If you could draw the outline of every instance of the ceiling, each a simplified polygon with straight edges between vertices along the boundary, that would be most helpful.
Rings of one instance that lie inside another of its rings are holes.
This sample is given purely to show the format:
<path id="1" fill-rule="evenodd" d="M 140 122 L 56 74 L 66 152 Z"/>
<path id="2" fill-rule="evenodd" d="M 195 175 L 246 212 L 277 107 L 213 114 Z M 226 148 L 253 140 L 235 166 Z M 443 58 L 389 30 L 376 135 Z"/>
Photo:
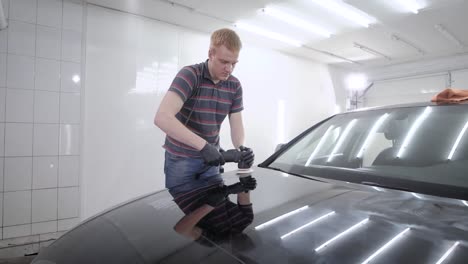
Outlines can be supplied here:
<path id="1" fill-rule="evenodd" d="M 468 15 L 468 0 L 309 0 L 135 0 L 87 0 L 90 3 L 144 16 L 173 24 L 208 33 L 222 27 L 233 27 L 235 23 L 240 22 L 278 33 L 298 41 L 302 44 L 301 48 L 294 46 L 237 28 L 236 31 L 240 34 L 243 41 L 273 48 L 283 52 L 329 64 L 336 64 L 351 68 L 364 68 L 393 65 L 404 62 L 411 62 L 468 53 Z M 285 12 L 301 20 L 322 28 L 332 34 L 328 37 L 296 27 L 267 15 L 260 10 L 266 7 Z M 356 12 L 372 21 L 367 28 L 358 24 L 356 19 L 347 19 L 336 12 L 343 7 Z M 402 3 L 414 2 L 418 13 L 414 13 Z M 332 9 L 321 6 L 320 2 L 331 2 L 339 4 Z M 446 31 L 439 31 L 436 27 L 442 27 Z M 448 34 L 455 37 L 457 41 L 452 40 Z M 366 47 L 374 51 L 365 51 Z"/>

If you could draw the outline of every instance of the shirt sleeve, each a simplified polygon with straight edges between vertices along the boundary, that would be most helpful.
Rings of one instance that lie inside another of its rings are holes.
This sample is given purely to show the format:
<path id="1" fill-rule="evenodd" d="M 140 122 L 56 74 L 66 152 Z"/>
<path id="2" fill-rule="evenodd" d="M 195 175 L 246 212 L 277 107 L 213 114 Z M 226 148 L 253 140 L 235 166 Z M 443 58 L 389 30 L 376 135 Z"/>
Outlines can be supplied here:
<path id="1" fill-rule="evenodd" d="M 230 212 L 232 224 L 232 231 L 235 233 L 240 233 L 246 228 L 253 222 L 254 216 L 252 206 L 252 204 L 247 205 L 243 205 L 237 204 L 236 209 Z"/>
<path id="2" fill-rule="evenodd" d="M 196 72 L 194 68 L 189 66 L 185 66 L 187 67 L 182 68 L 175 77 L 168 91 L 172 91 L 178 94 L 184 103 L 190 96 L 194 87 L 195 87 L 197 81 L 197 77 Z"/>
<path id="3" fill-rule="evenodd" d="M 234 96 L 233 102 L 231 106 L 230 113 L 234 113 L 242 111 L 244 109 L 243 104 L 243 90 L 241 85 L 240 82 L 236 90 L 236 94 Z"/>

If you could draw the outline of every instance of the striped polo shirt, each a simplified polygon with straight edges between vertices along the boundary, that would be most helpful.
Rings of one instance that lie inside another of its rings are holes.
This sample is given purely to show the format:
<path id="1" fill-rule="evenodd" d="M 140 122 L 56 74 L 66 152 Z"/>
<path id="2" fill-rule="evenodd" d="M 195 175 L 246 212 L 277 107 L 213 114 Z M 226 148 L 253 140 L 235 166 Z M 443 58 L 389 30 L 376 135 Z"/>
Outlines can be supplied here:
<path id="1" fill-rule="evenodd" d="M 242 89 L 241 85 L 238 79 L 232 75 L 225 81 L 219 81 L 216 85 L 212 80 L 208 68 L 208 60 L 203 63 L 187 66 L 181 69 L 174 79 L 169 89 L 179 95 L 184 103 L 180 111 L 176 114 L 176 118 L 190 130 L 210 143 L 219 146 L 219 134 L 222 122 L 228 114 L 239 112 L 243 110 Z M 166 136 L 164 147 L 168 152 L 178 156 L 199 158 L 201 154 L 197 150 L 176 140 L 170 136 Z M 190 115 L 190 121 L 186 121 Z M 192 114 L 190 114 L 193 108 Z"/>
<path id="2" fill-rule="evenodd" d="M 242 232 L 246 227 L 252 223 L 254 217 L 253 213 L 252 204 L 244 205 L 236 204 L 227 199 L 215 208 L 198 222 L 197 226 L 203 229 L 204 233 L 207 233 L 215 237 L 222 237 L 231 234 L 237 234 Z M 198 208 L 203 205 L 202 200 L 206 197 L 207 192 L 219 186 L 219 184 L 213 185 L 193 190 L 189 192 L 178 194 L 174 199 L 174 201 L 185 214 L 189 214 Z"/>

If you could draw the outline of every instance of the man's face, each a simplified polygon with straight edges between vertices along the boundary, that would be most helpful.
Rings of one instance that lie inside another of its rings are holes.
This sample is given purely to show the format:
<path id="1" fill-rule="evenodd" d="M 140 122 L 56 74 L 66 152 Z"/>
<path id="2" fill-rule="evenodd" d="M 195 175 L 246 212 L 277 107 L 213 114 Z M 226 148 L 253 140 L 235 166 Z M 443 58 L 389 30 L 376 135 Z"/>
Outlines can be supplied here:
<path id="1" fill-rule="evenodd" d="M 217 47 L 213 47 L 209 52 L 209 57 L 211 64 L 210 74 L 214 81 L 227 80 L 233 71 L 238 61 L 239 52 L 233 52 L 228 49 L 223 45 Z"/>

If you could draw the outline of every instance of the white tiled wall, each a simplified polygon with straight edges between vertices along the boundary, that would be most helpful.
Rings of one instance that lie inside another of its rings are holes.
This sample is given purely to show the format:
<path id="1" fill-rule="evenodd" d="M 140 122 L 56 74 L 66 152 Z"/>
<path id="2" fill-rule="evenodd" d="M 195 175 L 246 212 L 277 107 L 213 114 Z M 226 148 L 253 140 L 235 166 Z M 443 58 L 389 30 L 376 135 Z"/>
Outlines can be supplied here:
<path id="1" fill-rule="evenodd" d="M 0 30 L 0 239 L 11 238 L 66 230 L 79 223 L 80 203 L 79 172 L 80 150 L 79 145 L 81 94 L 81 74 L 83 7 L 82 1 L 60 0 L 0 0 L 8 19 L 8 29 Z"/>

